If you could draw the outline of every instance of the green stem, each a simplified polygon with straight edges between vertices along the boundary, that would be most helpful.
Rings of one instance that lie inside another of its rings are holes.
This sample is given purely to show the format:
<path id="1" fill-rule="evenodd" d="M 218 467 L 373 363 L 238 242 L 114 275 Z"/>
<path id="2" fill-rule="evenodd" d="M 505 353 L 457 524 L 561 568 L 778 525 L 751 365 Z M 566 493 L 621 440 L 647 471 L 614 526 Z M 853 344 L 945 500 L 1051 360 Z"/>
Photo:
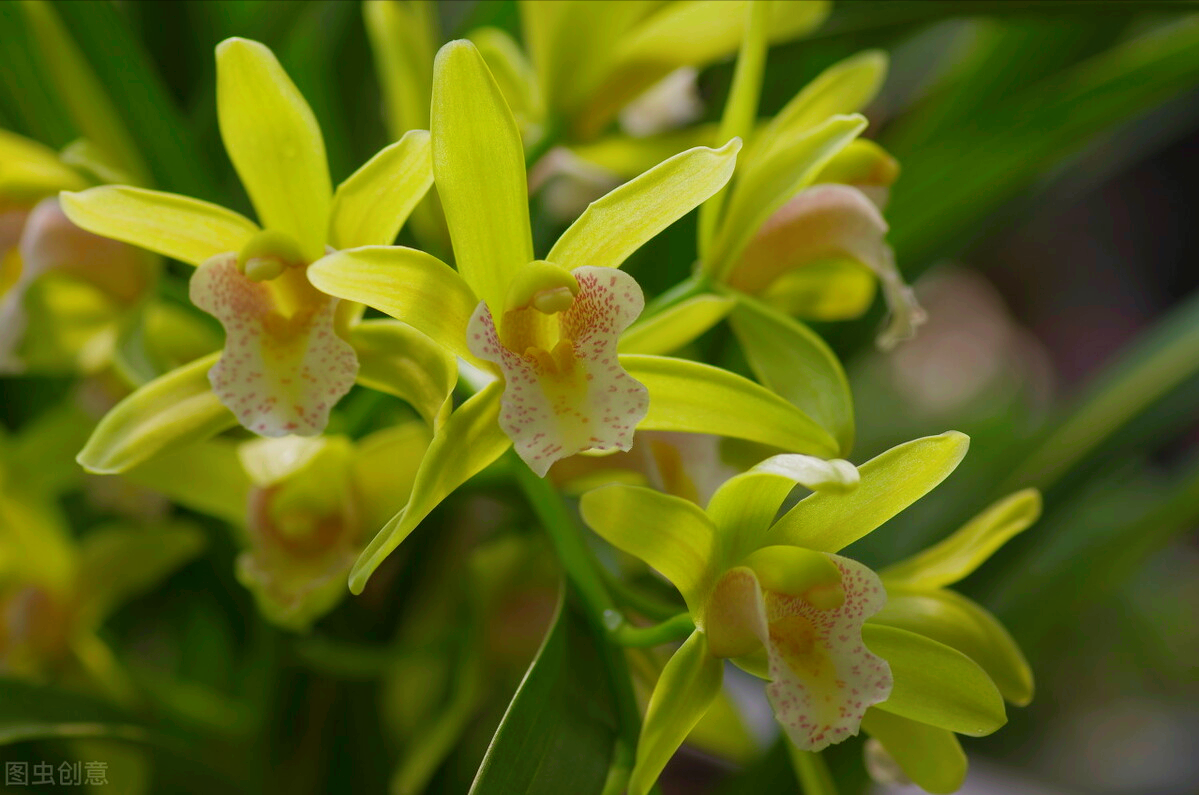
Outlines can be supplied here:
<path id="1" fill-rule="evenodd" d="M 782 740 L 785 744 L 804 795 L 837 795 L 837 788 L 825 760 L 819 752 L 810 752 L 798 750 L 785 736 Z"/>
<path id="2" fill-rule="evenodd" d="M 622 625 L 611 633 L 615 642 L 625 647 L 648 647 L 685 639 L 695 630 L 695 625 L 689 613 L 681 613 L 661 623 L 647 627 L 637 627 L 627 624 Z"/>

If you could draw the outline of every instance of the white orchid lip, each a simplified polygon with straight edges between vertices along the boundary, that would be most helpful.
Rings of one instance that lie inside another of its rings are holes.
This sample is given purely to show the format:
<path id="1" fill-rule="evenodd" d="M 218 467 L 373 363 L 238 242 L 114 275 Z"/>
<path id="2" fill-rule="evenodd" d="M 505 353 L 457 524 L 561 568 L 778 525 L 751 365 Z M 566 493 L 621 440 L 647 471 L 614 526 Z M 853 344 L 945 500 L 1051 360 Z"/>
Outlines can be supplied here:
<path id="1" fill-rule="evenodd" d="M 510 293 L 512 309 L 504 313 L 504 328 L 498 333 L 490 309 L 481 301 L 468 327 L 468 344 L 473 354 L 498 366 L 506 381 L 499 422 L 523 460 L 541 477 L 556 460 L 584 451 L 630 450 L 634 429 L 648 410 L 648 390 L 624 371 L 617 356 L 617 338 L 640 313 L 645 301 L 635 279 L 616 269 L 583 266 L 568 272 L 547 263 L 532 263 L 543 271 L 520 289 L 521 295 Z M 557 269 L 561 276 L 543 268 Z"/>

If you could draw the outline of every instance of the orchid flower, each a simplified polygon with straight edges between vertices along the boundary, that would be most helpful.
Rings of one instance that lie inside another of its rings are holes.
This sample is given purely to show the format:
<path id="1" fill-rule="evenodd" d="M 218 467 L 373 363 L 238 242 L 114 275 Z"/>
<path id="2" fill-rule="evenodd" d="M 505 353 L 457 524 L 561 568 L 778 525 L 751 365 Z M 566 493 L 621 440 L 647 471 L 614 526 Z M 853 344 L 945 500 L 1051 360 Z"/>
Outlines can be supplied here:
<path id="1" fill-rule="evenodd" d="M 1007 541 L 1030 526 L 1040 514 L 1041 500 L 1038 491 L 1029 488 L 997 501 L 944 540 L 906 560 L 883 569 L 879 574 L 888 594 L 885 607 L 869 620 L 877 636 L 881 630 L 884 643 L 893 645 L 934 642 L 959 653 L 979 666 L 1001 698 L 1020 707 L 1028 704 L 1034 695 L 1033 675 L 1019 648 L 1005 628 L 985 608 L 945 587 L 969 575 Z M 868 763 L 885 759 L 907 779 L 930 793 L 950 793 L 962 786 L 968 763 L 954 732 L 964 733 L 927 712 L 887 712 L 881 707 L 868 709 L 861 726 L 872 738 L 866 747 Z M 961 681 L 946 680 L 943 688 L 960 687 Z"/>
<path id="2" fill-rule="evenodd" d="M 309 107 L 268 48 L 255 42 L 233 37 L 217 46 L 217 102 L 221 133 L 232 162 L 257 211 L 262 227 L 233 211 L 192 198 L 125 186 L 108 186 L 62 195 L 63 208 L 74 223 L 96 234 L 127 242 L 197 266 L 189 284 L 192 303 L 220 320 L 227 337 L 218 361 L 199 360 L 142 388 L 117 409 L 81 456 L 81 463 L 96 471 L 120 471 L 132 454 L 144 459 L 183 440 L 192 441 L 238 424 L 263 436 L 313 435 L 325 428 L 331 408 L 356 382 L 373 380 L 360 364 L 361 352 L 372 344 L 355 324 L 362 310 L 316 290 L 306 276 L 309 266 L 336 248 L 389 243 L 432 182 L 428 134 L 417 130 L 382 151 L 332 191 L 320 129 Z M 156 443 L 130 454 L 134 440 L 123 432 L 162 405 L 155 396 L 171 390 L 196 397 L 187 417 L 159 418 Z M 400 330 L 394 341 L 401 350 L 430 345 Z M 202 398 L 204 374 L 211 385 L 212 397 Z M 392 390 L 411 400 L 402 382 Z"/>
<path id="3" fill-rule="evenodd" d="M 456 41 L 441 48 L 435 66 L 431 129 L 435 178 L 454 246 L 457 272 L 426 253 L 402 247 L 365 247 L 333 254 L 309 268 L 309 279 L 326 293 L 370 305 L 414 327 L 494 380 L 454 412 L 434 437 L 407 508 L 381 531 L 351 574 L 351 588 L 359 592 L 373 568 L 452 490 L 500 456 L 510 446 L 540 476 L 557 460 L 581 452 L 628 450 L 635 428 L 710 433 L 780 445 L 818 455 L 833 455 L 839 447 L 828 433 L 802 411 L 748 380 L 708 365 L 662 357 L 618 354 L 619 336 L 642 311 L 643 296 L 635 280 L 618 268 L 634 250 L 717 191 L 731 173 L 740 144 L 735 139 L 720 149 L 697 148 L 672 158 L 597 201 L 560 237 L 543 260 L 535 258 L 531 239 L 523 150 L 514 118 L 480 53 L 470 42 Z"/>
<path id="4" fill-rule="evenodd" d="M 722 485 L 703 510 L 689 501 L 635 486 L 611 485 L 584 494 L 579 505 L 585 522 L 609 543 L 649 564 L 679 588 L 697 629 L 666 666 L 650 700 L 628 792 L 643 795 L 720 690 L 724 658 L 769 682 L 765 689 L 777 719 L 797 750 L 817 751 L 857 734 L 869 710 L 918 719 L 952 731 L 984 735 L 1004 723 L 1002 700 L 984 671 L 964 654 L 912 632 L 866 623 L 883 609 L 888 599 L 880 577 L 861 564 L 836 554 L 916 501 L 950 474 L 966 453 L 967 438 L 951 432 L 898 446 L 857 468 L 843 460 L 828 461 L 801 455 L 778 455 Z M 796 483 L 815 491 L 775 520 L 781 505 Z M 935 670 L 951 682 L 937 683 Z"/>
<path id="5" fill-rule="evenodd" d="M 0 129 L 0 372 L 95 372 L 110 362 L 120 323 L 152 285 L 158 263 L 132 247 L 88 233 L 71 223 L 63 213 L 56 198 L 58 191 L 87 188 L 88 179 L 51 150 L 34 141 Z"/>

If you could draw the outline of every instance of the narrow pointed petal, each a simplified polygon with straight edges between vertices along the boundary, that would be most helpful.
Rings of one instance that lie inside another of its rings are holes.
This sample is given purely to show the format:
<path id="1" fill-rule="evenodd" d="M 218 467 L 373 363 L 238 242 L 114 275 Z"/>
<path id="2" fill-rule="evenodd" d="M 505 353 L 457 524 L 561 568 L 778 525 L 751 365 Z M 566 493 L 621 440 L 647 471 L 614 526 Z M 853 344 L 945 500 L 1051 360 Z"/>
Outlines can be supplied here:
<path id="1" fill-rule="evenodd" d="M 766 592 L 765 609 L 769 630 L 768 647 L 772 681 L 767 687 L 767 696 L 781 725 L 798 750 L 817 751 L 855 735 L 868 706 L 887 700 L 893 686 L 888 663 L 868 650 L 863 642 L 863 623 L 885 605 L 885 591 L 876 574 L 860 563 L 836 556 L 830 556 L 840 571 L 845 600 L 838 608 L 822 610 L 800 597 Z"/>
<path id="2" fill-rule="evenodd" d="M 688 500 L 640 487 L 621 485 L 609 485 L 585 493 L 580 500 L 580 508 L 584 521 L 598 534 L 615 547 L 644 561 L 664 576 L 680 591 L 693 614 L 698 614 L 716 576 L 717 541 L 715 528 L 702 510 Z"/>
<path id="3" fill-rule="evenodd" d="M 837 439 L 841 455 L 847 455 L 852 448 L 855 432 L 852 394 L 842 365 L 826 343 L 808 327 L 747 296 L 740 296 L 731 314 L 730 323 L 755 375 L 766 386 L 804 411 Z"/>
<path id="4" fill-rule="evenodd" d="M 309 263 L 324 255 L 332 191 L 323 139 L 314 114 L 271 51 L 261 43 L 233 37 L 216 46 L 218 120 L 224 144 L 264 228 L 287 234 L 297 242 Z"/>
<path id="5" fill-rule="evenodd" d="M 859 467 L 860 484 L 857 489 L 843 494 L 818 492 L 802 500 L 774 524 L 767 533 L 766 543 L 794 545 L 827 552 L 836 552 L 869 533 L 925 495 L 951 474 L 966 454 L 970 438 L 954 430 L 941 435 L 922 438 L 896 446 Z"/>
<path id="6" fill-rule="evenodd" d="M 697 631 L 688 638 L 666 664 L 650 698 L 642 731 L 639 738 L 635 764 L 628 785 L 629 795 L 646 795 L 667 763 L 708 709 L 719 693 L 723 677 L 723 663 L 708 652 L 705 634 Z"/>
<path id="7" fill-rule="evenodd" d="M 500 341 L 489 309 L 481 302 L 475 312 L 467 335 L 473 354 L 499 366 L 506 380 L 500 423 L 515 445 L 518 455 L 541 477 L 556 460 L 587 450 L 630 450 L 635 429 L 646 413 L 649 399 L 646 388 L 624 370 L 617 355 L 617 339 L 642 310 L 644 301 L 634 278 L 617 270 L 582 266 L 572 272 L 580 288 L 571 307 L 560 315 L 561 339 L 554 351 L 514 352 Z"/>
<path id="8" fill-rule="evenodd" d="M 62 193 L 61 198 L 62 209 L 74 224 L 94 234 L 128 243 L 192 265 L 199 265 L 216 255 L 239 251 L 259 229 L 247 218 L 217 205 L 173 194 L 125 186 L 102 186 L 76 193 Z"/>
<path id="9" fill-rule="evenodd" d="M 405 221 L 433 184 L 431 149 L 428 131 L 411 130 L 398 141 L 383 149 L 341 184 L 335 193 L 331 212 L 329 242 L 334 249 L 344 249 L 373 245 L 385 246 L 392 244 Z"/>
<path id="10" fill-rule="evenodd" d="M 233 414 L 219 402 L 206 378 L 218 356 L 214 354 L 172 371 L 145 385 L 121 401 L 102 418 L 76 460 L 87 471 L 101 474 L 117 474 L 148 460 L 162 451 L 204 440 L 236 425 L 237 421 Z"/>
<path id="11" fill-rule="evenodd" d="M 622 353 L 656 355 L 664 355 L 673 353 L 694 340 L 720 322 L 732 309 L 735 304 L 733 299 L 715 295 L 699 295 L 666 309 L 643 322 L 635 324 L 620 339 L 618 350 Z"/>
<path id="12" fill-rule="evenodd" d="M 699 147 L 678 154 L 596 200 L 563 234 L 552 248 L 546 260 L 570 269 L 581 266 L 619 267 L 628 256 L 673 223 L 709 198 L 726 184 L 732 175 L 741 145 L 740 139 L 734 138 L 719 149 Z"/>
<path id="13" fill-rule="evenodd" d="M 656 430 L 706 433 L 754 441 L 797 452 L 830 457 L 837 455 L 839 444 L 804 412 L 758 384 L 723 369 L 689 360 L 629 354 L 621 356 L 621 362 L 632 377 L 646 385 L 650 392 L 649 412 L 639 426 L 640 430 Z"/>
<path id="14" fill-rule="evenodd" d="M 1003 698 L 990 678 L 981 667 L 964 654 L 950 647 L 916 633 L 892 627 L 869 623 L 862 629 L 862 636 L 870 650 L 890 663 L 895 684 L 888 699 L 878 704 L 877 709 L 968 736 L 984 736 L 1000 728 L 1006 721 Z"/>
<path id="15" fill-rule="evenodd" d="M 908 559 L 885 569 L 881 573 L 888 585 L 917 589 L 933 589 L 952 584 L 970 574 L 1010 539 L 1030 526 L 1039 517 L 1041 509 L 1041 495 L 1036 489 L 1025 489 L 1000 500 L 975 517 L 946 539 Z"/>
<path id="16" fill-rule="evenodd" d="M 450 42 L 439 51 L 435 62 L 431 123 L 434 171 L 438 192 L 450 230 L 457 268 L 472 289 L 490 307 L 501 307 L 513 275 L 533 259 L 523 147 L 513 116 L 478 50 L 468 40 Z"/>
<path id="17" fill-rule="evenodd" d="M 305 286 L 312 293 L 311 300 L 288 315 L 281 314 L 268 283 L 252 281 L 238 269 L 235 255 L 215 257 L 197 268 L 189 285 L 192 303 L 219 319 L 226 331 L 226 343 L 220 359 L 208 375 L 218 399 L 234 413 L 243 426 L 263 436 L 314 435 L 325 429 L 332 406 L 353 386 L 358 367 L 353 348 L 337 335 L 333 325 L 337 301 Z M 279 279 L 304 280 L 303 273 L 287 273 Z"/>
<path id="18" fill-rule="evenodd" d="M 880 345 L 889 349 L 895 342 L 913 337 L 915 330 L 926 318 L 911 289 L 903 280 L 895 263 L 893 252 L 885 240 L 888 227 L 877 207 L 862 191 L 846 185 L 824 184 L 803 191 L 788 202 L 763 225 L 748 245 L 728 276 L 730 285 L 749 293 L 760 293 L 789 271 L 814 262 L 834 260 L 849 260 L 867 267 L 879 280 L 891 314 L 888 326 L 880 337 Z"/>
<path id="19" fill-rule="evenodd" d="M 80 190 L 86 187 L 86 181 L 77 173 L 62 162 L 55 151 L 37 142 L 0 128 L 0 192 L 7 196 L 32 200 L 62 190 Z"/>
<path id="20" fill-rule="evenodd" d="M 863 729 L 882 744 L 884 750 L 910 781 L 929 793 L 953 793 L 960 789 L 967 771 L 967 759 L 956 736 L 950 731 L 908 719 L 877 709 L 870 709 L 862 723 Z"/>
<path id="21" fill-rule="evenodd" d="M 361 593 L 371 575 L 386 558 L 419 524 L 432 510 L 454 490 L 497 459 L 512 443 L 497 425 L 502 384 L 496 382 L 485 388 L 455 410 L 437 430 L 420 465 L 408 504 L 379 531 L 352 567 L 349 579 L 350 590 L 356 594 Z"/>

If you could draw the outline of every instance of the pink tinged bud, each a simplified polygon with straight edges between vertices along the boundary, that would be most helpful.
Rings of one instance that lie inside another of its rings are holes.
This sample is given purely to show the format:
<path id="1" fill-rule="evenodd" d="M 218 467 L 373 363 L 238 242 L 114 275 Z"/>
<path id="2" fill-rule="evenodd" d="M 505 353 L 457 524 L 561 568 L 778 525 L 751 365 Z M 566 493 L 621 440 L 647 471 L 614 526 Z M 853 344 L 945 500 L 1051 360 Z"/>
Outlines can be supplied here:
<path id="1" fill-rule="evenodd" d="M 226 340 L 221 358 L 209 372 L 209 380 L 220 401 L 234 413 L 243 426 L 263 436 L 314 435 L 325 429 L 331 408 L 354 385 L 358 364 L 353 348 L 336 334 L 334 324 L 338 300 L 317 291 L 307 281 L 303 267 L 288 268 L 275 280 L 257 281 L 239 269 L 235 253 L 214 257 L 198 267 L 189 285 L 192 303 L 217 318 L 225 328 Z"/>
<path id="2" fill-rule="evenodd" d="M 584 451 L 629 450 L 635 427 L 648 413 L 648 390 L 624 371 L 617 357 L 617 338 L 643 310 L 644 298 L 633 277 L 612 268 L 581 267 L 572 271 L 580 289 L 571 301 L 558 289 L 534 298 L 532 305 L 506 314 L 504 340 L 499 339 L 489 307 L 480 302 L 468 327 L 468 343 L 474 355 L 498 365 L 506 380 L 500 415 L 501 427 L 513 441 L 516 451 L 532 470 L 542 477 L 556 460 Z M 549 316 L 548 325 L 534 316 Z"/>
<path id="3" fill-rule="evenodd" d="M 802 191 L 776 212 L 756 234 L 729 273 L 728 280 L 731 286 L 749 293 L 762 293 L 787 272 L 806 265 L 824 261 L 854 261 L 869 269 L 880 281 L 891 315 L 888 326 L 880 336 L 879 345 L 887 349 L 899 341 L 914 336 L 916 328 L 925 321 L 925 315 L 897 268 L 892 250 L 885 240 L 888 226 L 875 204 L 859 189 L 841 184 L 822 184 Z"/>

